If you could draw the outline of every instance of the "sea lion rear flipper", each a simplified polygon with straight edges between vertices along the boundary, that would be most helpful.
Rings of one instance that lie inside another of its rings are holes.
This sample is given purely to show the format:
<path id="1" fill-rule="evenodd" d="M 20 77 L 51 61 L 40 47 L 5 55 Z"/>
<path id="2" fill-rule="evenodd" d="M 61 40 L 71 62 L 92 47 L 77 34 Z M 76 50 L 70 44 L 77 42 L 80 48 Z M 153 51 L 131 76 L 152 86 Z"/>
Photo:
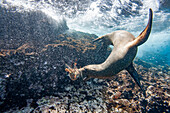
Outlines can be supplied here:
<path id="1" fill-rule="evenodd" d="M 132 63 L 126 68 L 126 69 L 134 80 L 140 88 L 142 91 L 144 96 L 146 97 L 145 91 L 143 89 L 140 83 L 140 79 L 139 76 Z"/>
<path id="2" fill-rule="evenodd" d="M 148 38 L 150 34 L 152 26 L 153 13 L 152 9 L 149 9 L 149 19 L 148 23 L 146 27 L 135 40 L 131 42 L 130 47 L 137 46 L 138 46 L 144 43 L 144 41 L 145 43 Z"/>

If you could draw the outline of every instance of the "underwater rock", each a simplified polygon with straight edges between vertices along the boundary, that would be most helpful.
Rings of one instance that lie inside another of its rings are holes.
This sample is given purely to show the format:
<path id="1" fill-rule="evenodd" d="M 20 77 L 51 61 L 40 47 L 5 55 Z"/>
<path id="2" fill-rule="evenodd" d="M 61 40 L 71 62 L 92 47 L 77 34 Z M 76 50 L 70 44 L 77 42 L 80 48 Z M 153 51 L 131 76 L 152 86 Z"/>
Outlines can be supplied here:
<path id="1" fill-rule="evenodd" d="M 22 12 L 18 12 L 15 8 L 16 7 L 8 7 L 8 9 L 2 6 L 0 6 L 0 15 L 1 13 L 0 20 L 0 32 L 1 30 L 0 37 L 0 49 L 15 49 L 20 46 L 28 42 L 31 43 L 36 43 L 37 45 L 41 45 L 43 41 L 43 43 L 47 43 L 55 38 L 56 36 L 65 31 L 69 29 L 68 28 L 65 19 L 61 18 L 58 18 L 58 20 L 55 20 L 42 12 L 43 11 L 35 11 L 31 10 Z"/>
<path id="2" fill-rule="evenodd" d="M 64 65 L 65 62 L 70 63 L 70 64 L 75 61 L 79 62 L 83 62 L 80 66 L 85 65 L 85 62 L 90 63 L 98 61 L 91 61 L 89 57 L 84 54 L 83 51 L 87 54 L 89 53 L 79 46 L 84 46 L 83 44 L 81 45 L 81 40 L 77 41 L 77 39 L 72 38 L 68 38 L 67 34 L 63 34 L 59 36 L 64 40 L 55 40 L 54 43 L 45 45 L 41 50 L 35 52 L 37 54 L 29 55 L 24 54 L 25 51 L 21 51 L 7 55 L 1 56 L 0 59 L 3 66 L 1 64 L 1 72 L 4 72 L 4 80 L 6 85 L 1 85 L 4 92 L 0 93 L 5 95 L 1 101 L 1 106 L 8 105 L 4 109 L 11 108 L 16 108 L 12 111 L 21 112 L 21 111 L 38 112 L 73 112 L 77 113 L 82 112 L 101 112 L 105 113 L 110 112 L 122 112 L 126 113 L 131 112 L 146 112 L 150 113 L 155 112 L 169 112 L 169 103 L 170 93 L 169 82 L 168 80 L 170 77 L 167 70 L 166 72 L 163 67 L 154 67 L 146 68 L 142 63 L 139 65 L 135 64 L 135 67 L 140 74 L 142 79 L 141 81 L 142 85 L 146 91 L 146 98 L 144 98 L 139 89 L 131 77 L 126 71 L 122 71 L 115 76 L 114 78 L 106 80 L 104 79 L 92 79 L 86 82 L 82 82 L 81 78 L 76 81 L 71 81 L 68 77 L 64 71 L 65 66 Z M 91 56 L 95 57 L 95 49 L 86 43 L 86 47 L 90 46 L 87 50 L 89 51 Z M 70 61 L 71 55 L 79 60 Z M 10 102 L 15 103 L 16 106 L 12 106 L 8 104 Z M 76 55 L 79 53 L 78 58 Z M 62 59 L 64 63 L 60 61 Z M 11 75 L 8 75 L 10 71 Z M 17 109 L 18 105 L 20 109 Z"/>
<path id="3" fill-rule="evenodd" d="M 121 92 L 117 92 L 113 95 L 112 99 L 117 99 L 121 96 Z"/>
<path id="4" fill-rule="evenodd" d="M 19 31 L 20 36 L 12 31 L 7 38 L 5 34 L 1 34 L 0 39 L 4 39 L 0 41 L 0 113 L 5 111 L 12 112 L 14 111 L 19 112 L 101 112 L 105 113 L 110 112 L 158 112 L 169 112 L 169 105 L 170 91 L 169 84 L 170 80 L 169 71 L 169 66 L 156 66 L 143 61 L 139 59 L 135 59 L 135 67 L 142 78 L 141 82 L 143 87 L 146 91 L 147 96 L 144 100 L 139 88 L 135 83 L 131 77 L 126 71 L 122 71 L 116 75 L 111 79 L 106 80 L 104 79 L 91 79 L 87 82 L 83 82 L 80 77 L 77 81 L 71 81 L 64 70 L 65 68 L 65 64 L 72 66 L 76 62 L 78 67 L 82 67 L 89 64 L 98 63 L 102 63 L 107 57 L 110 52 L 106 51 L 97 52 L 100 48 L 100 43 L 93 44 L 90 42 L 98 36 L 92 34 L 84 33 L 71 30 L 66 31 L 67 27 L 64 22 L 61 30 L 65 31 L 61 35 L 57 28 L 49 27 L 51 24 L 47 18 L 39 13 L 29 12 L 26 17 L 21 15 L 23 13 L 16 13 L 13 17 L 17 20 L 19 14 L 24 20 L 27 16 L 28 23 L 20 24 L 19 20 L 10 25 L 11 28 L 16 25 L 21 28 L 15 28 L 15 32 Z M 40 31 L 34 32 L 31 34 L 28 30 L 31 28 L 20 30 L 31 21 L 36 25 L 41 20 L 34 20 L 34 17 L 29 18 L 29 15 L 31 15 L 36 14 L 33 16 L 42 15 L 37 18 L 45 19 L 44 27 L 41 32 L 45 32 L 39 35 Z M 14 14 L 11 12 L 6 12 L 2 7 L 3 16 L 11 17 Z M 24 34 L 28 32 L 29 36 Z M 12 22 L 15 20 L 8 20 Z M 6 23 L 6 20 L 2 21 Z"/>
<path id="5" fill-rule="evenodd" d="M 106 59 L 107 57 L 104 52 L 100 54 L 96 54 L 97 49 L 99 49 L 99 45 L 95 45 L 90 43 L 93 39 L 97 37 L 96 35 L 84 33 L 78 32 L 76 36 L 80 36 L 85 38 L 74 37 L 74 30 L 70 34 L 68 30 L 67 32 L 59 35 L 54 38 L 53 41 L 48 42 L 40 42 L 43 43 L 39 46 L 31 43 L 27 43 L 17 47 L 16 49 L 0 49 L 0 69 L 1 73 L 0 74 L 1 80 L 0 85 L 2 90 L 1 93 L 1 99 L 0 106 L 2 111 L 7 109 L 10 107 L 17 107 L 17 106 L 21 107 L 27 104 L 26 99 L 32 99 L 36 100 L 44 96 L 51 95 L 56 95 L 56 92 L 61 92 L 75 91 L 82 86 L 79 80 L 75 81 L 76 82 L 71 81 L 64 70 L 65 68 L 65 64 L 71 65 L 76 61 L 79 65 L 77 66 L 83 66 L 89 64 L 96 63 L 100 63 Z M 88 92 L 88 96 L 81 96 L 80 100 L 79 100 L 78 95 L 74 97 L 75 101 L 79 101 L 86 98 L 90 98 L 95 94 L 92 92 Z M 14 43 L 18 46 L 17 42 Z M 8 47 L 3 47 L 6 48 Z"/>
<path id="6" fill-rule="evenodd" d="M 108 111 L 110 112 L 114 112 L 119 110 L 120 107 L 122 111 L 123 112 L 146 112 L 150 113 L 155 112 L 169 112 L 169 104 L 167 104 L 169 101 L 170 96 L 168 93 L 169 89 L 169 82 L 166 80 L 170 77 L 167 70 L 165 72 L 164 67 L 160 66 L 153 67 L 148 66 L 151 68 L 146 67 L 145 61 L 143 66 L 142 60 L 141 59 L 139 63 L 138 61 L 135 65 L 135 67 L 140 74 L 142 79 L 141 82 L 142 83 L 147 95 L 146 99 L 142 96 L 140 91 L 136 84 L 131 84 L 134 83 L 132 79 L 129 74 L 125 71 L 120 71 L 122 72 L 118 73 L 116 78 L 112 80 L 107 81 L 108 88 L 107 86 L 106 89 L 105 98 L 105 102 L 107 102 Z M 120 92 L 121 94 L 119 98 L 114 99 L 115 92 Z M 119 86 L 118 87 L 118 82 L 120 85 L 120 81 L 124 82 Z M 137 64 L 141 63 L 138 66 Z"/>

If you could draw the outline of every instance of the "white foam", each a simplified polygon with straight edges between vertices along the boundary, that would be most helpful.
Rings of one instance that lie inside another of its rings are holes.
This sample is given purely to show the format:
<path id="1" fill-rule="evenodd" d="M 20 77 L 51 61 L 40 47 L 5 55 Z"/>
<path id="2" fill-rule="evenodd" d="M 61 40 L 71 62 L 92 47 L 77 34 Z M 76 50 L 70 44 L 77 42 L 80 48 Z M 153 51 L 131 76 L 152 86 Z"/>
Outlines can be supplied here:
<path id="1" fill-rule="evenodd" d="M 0 2 L 0 4 L 6 7 L 11 6 L 18 6 L 18 11 L 27 10 L 40 10 L 53 19 L 57 22 L 64 18 L 63 16 L 67 19 L 68 27 L 75 30 L 96 34 L 99 36 L 112 32 L 116 30 L 127 30 L 133 34 L 137 37 L 140 33 L 145 27 L 148 21 L 148 12 L 149 8 L 152 8 L 154 12 L 153 24 L 152 28 L 152 32 L 147 42 L 141 46 L 139 48 L 138 56 L 145 54 L 145 50 L 151 51 L 151 52 L 161 48 L 161 47 L 165 45 L 165 42 L 169 42 L 170 38 L 170 21 L 169 19 L 170 13 L 160 10 L 160 0 L 139 0 L 135 2 L 128 0 L 92 0 L 76 1 L 78 2 L 72 1 L 67 2 L 60 0 L 44 0 L 36 2 L 36 0 L 4 0 L 7 2 Z M 79 9 L 77 8 L 81 6 L 82 11 L 74 11 Z M 129 13 L 129 16 L 125 15 L 122 11 Z M 142 5 L 138 6 L 141 5 L 136 3 L 141 1 Z"/>

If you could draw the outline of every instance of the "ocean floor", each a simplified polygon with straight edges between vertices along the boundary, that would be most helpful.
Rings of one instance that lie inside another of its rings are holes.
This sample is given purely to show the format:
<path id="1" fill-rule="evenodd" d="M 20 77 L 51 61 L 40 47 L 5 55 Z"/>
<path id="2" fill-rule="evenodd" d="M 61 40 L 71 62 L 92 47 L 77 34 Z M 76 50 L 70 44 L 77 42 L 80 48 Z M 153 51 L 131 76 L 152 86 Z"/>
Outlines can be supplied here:
<path id="1" fill-rule="evenodd" d="M 70 85 L 68 87 L 64 87 L 61 92 L 56 92 L 55 96 L 46 96 L 39 99 L 34 103 L 32 98 L 27 100 L 27 106 L 22 108 L 19 110 L 10 110 L 7 112 L 31 112 L 40 113 L 38 112 L 47 113 L 76 113 L 113 113 L 117 112 L 122 113 L 135 113 L 139 112 L 158 113 L 168 113 L 170 109 L 170 79 L 169 72 L 165 71 L 170 67 L 153 67 L 147 68 L 142 66 L 142 65 L 135 65 L 135 69 L 136 68 L 143 79 L 142 81 L 142 85 L 146 91 L 146 98 L 143 96 L 138 87 L 127 72 L 125 71 L 120 72 L 119 74 L 112 79 L 108 80 L 100 79 L 92 79 L 86 82 L 82 82 L 77 87 Z M 138 62 L 137 60 L 134 62 Z M 36 107 L 34 107 L 35 105 L 36 103 Z"/>
<path id="2" fill-rule="evenodd" d="M 139 112 L 158 113 L 169 113 L 170 107 L 170 68 L 168 65 L 164 66 L 157 66 L 143 61 L 137 58 L 134 61 L 134 65 L 138 73 L 141 77 L 141 82 L 146 94 L 146 99 L 127 71 L 122 71 L 116 75 L 111 79 L 91 79 L 87 81 L 80 79 L 72 82 L 64 70 L 65 68 L 65 63 L 71 64 L 77 61 L 78 67 L 93 63 L 100 63 L 104 61 L 109 53 L 108 48 L 99 48 L 99 44 L 94 44 L 88 43 L 93 39 L 98 37 L 92 34 L 88 34 L 74 31 L 74 32 L 59 35 L 56 39 L 53 39 L 40 45 L 35 45 L 38 43 L 27 43 L 20 46 L 16 43 L 16 48 L 8 49 L 1 49 L 0 54 L 0 90 L 1 88 L 0 97 L 0 112 L 12 113 L 74 113 L 116 113 L 114 112 L 123 113 L 135 113 Z M 99 49 L 101 54 L 95 52 Z"/>

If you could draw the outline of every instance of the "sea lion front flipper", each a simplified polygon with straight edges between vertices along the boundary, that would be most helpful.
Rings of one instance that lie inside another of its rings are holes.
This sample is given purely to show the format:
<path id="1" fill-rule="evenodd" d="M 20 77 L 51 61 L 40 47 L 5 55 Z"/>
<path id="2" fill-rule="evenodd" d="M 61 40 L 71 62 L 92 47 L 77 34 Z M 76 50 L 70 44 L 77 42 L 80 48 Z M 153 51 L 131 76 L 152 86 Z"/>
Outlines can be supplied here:
<path id="1" fill-rule="evenodd" d="M 93 40 L 92 39 L 92 43 L 99 41 L 100 41 L 105 38 L 103 37 L 105 36 L 102 36 L 97 38 Z"/>
<path id="2" fill-rule="evenodd" d="M 103 42 L 100 47 L 97 51 L 96 54 L 100 54 L 103 53 L 101 54 L 106 53 L 108 46 L 109 45 L 107 45 Z"/>
<path id="3" fill-rule="evenodd" d="M 100 47 L 97 51 L 96 53 L 100 55 L 100 53 L 102 57 L 104 52 L 106 54 L 107 53 L 107 49 L 109 45 L 111 45 L 110 39 L 109 41 L 108 39 L 108 35 L 104 35 L 100 37 L 93 40 L 92 43 L 99 41 L 101 42 L 101 46 Z"/>
<path id="4" fill-rule="evenodd" d="M 110 45 L 112 43 L 110 39 L 109 40 L 109 35 L 107 34 L 105 35 L 104 35 L 93 40 L 92 39 L 92 43 L 99 41 L 105 42 L 105 44 Z"/>
<path id="5" fill-rule="evenodd" d="M 142 91 L 144 96 L 146 97 L 145 91 L 143 89 L 140 83 L 140 79 L 139 76 L 132 63 L 126 68 L 126 69 L 134 80 L 140 88 Z"/>

